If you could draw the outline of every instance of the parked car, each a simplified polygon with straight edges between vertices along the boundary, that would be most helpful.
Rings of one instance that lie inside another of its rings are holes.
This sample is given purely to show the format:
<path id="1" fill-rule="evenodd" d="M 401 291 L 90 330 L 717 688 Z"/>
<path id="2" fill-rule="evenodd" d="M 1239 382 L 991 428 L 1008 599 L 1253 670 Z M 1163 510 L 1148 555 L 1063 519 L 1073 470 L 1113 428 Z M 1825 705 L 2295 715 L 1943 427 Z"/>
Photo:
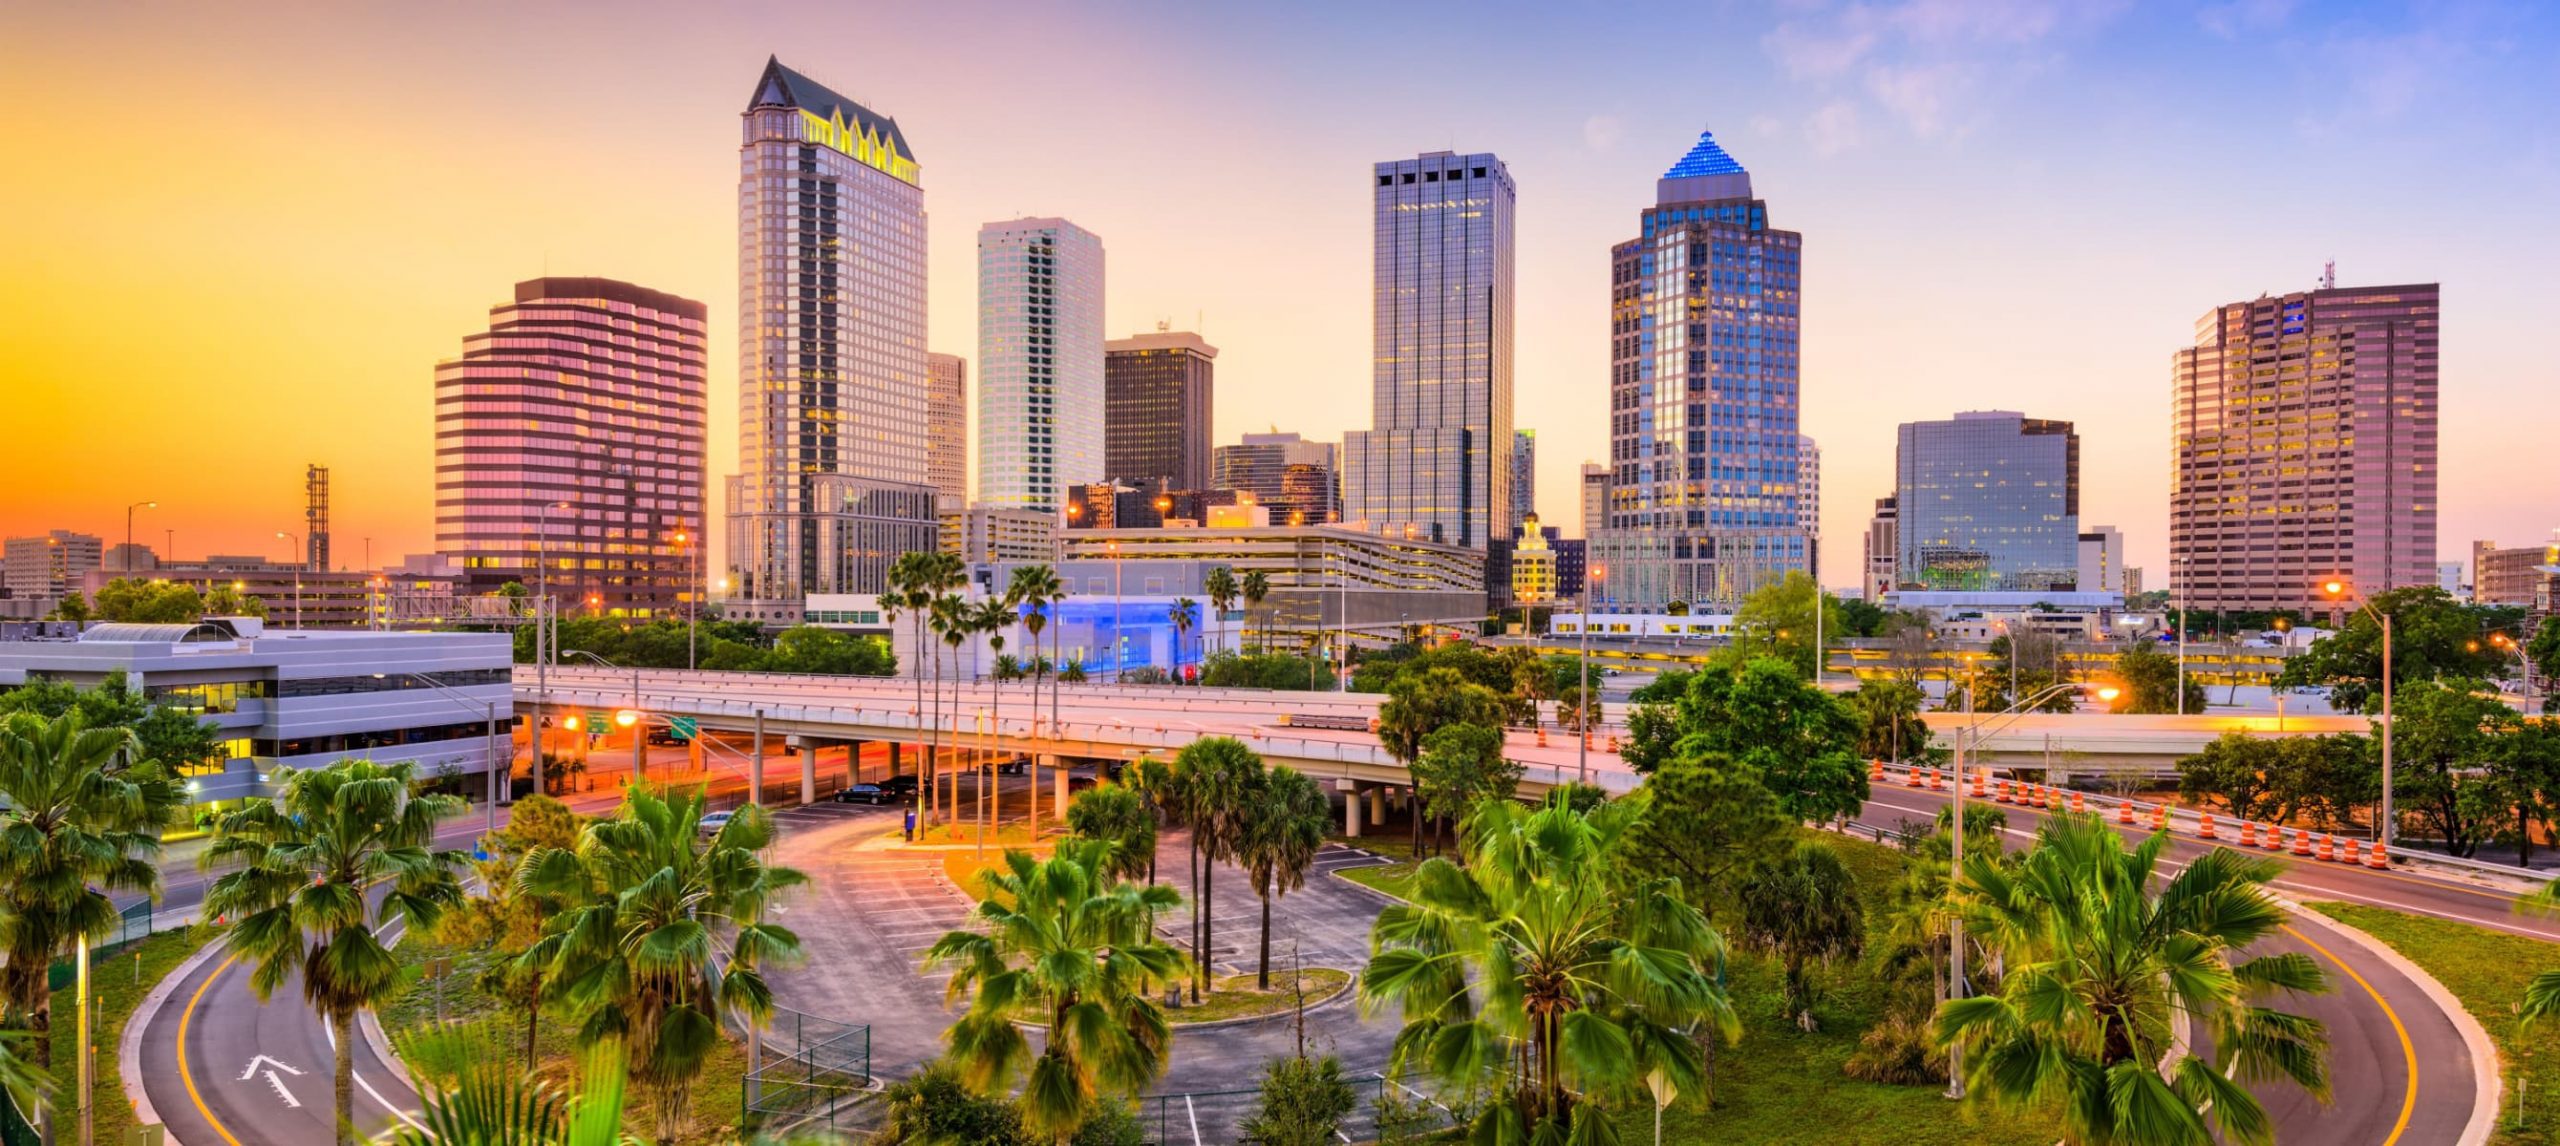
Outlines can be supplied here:
<path id="1" fill-rule="evenodd" d="M 878 806 L 894 799 L 881 785 L 868 783 L 858 783 L 835 792 L 833 799 L 837 803 L 866 803 L 874 806 Z"/>
<path id="2" fill-rule="evenodd" d="M 918 778 L 910 773 L 885 777 L 875 785 L 890 799 L 906 799 L 914 796 L 919 786 Z"/>
<path id="3" fill-rule="evenodd" d="M 1068 790 L 1071 795 L 1081 793 L 1095 788 L 1099 782 L 1096 777 L 1084 775 L 1071 775 L 1068 782 Z"/>
<path id="4" fill-rule="evenodd" d="M 734 817 L 734 813 L 730 811 L 718 811 L 705 814 L 698 823 L 698 831 L 705 837 L 717 835 Z"/>

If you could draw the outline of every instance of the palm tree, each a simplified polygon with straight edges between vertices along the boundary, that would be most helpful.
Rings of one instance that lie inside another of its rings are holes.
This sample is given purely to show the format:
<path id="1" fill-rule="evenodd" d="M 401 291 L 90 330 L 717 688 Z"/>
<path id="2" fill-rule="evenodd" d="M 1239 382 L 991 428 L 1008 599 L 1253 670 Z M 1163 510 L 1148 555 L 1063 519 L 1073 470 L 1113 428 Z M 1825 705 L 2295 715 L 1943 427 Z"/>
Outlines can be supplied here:
<path id="1" fill-rule="evenodd" d="M 924 628 L 930 609 L 931 594 L 925 586 L 931 575 L 932 553 L 913 551 L 899 555 L 886 575 L 891 590 L 880 595 L 879 600 L 885 614 L 893 624 L 902 614 L 911 622 L 916 660 L 913 666 L 917 690 L 915 714 L 920 725 L 925 722 L 926 710 L 924 691 L 926 677 Z M 919 768 L 916 815 L 919 825 L 925 822 L 925 797 L 930 788 L 931 761 L 929 757 Z M 760 802 L 764 793 L 758 792 L 755 799 Z"/>
<path id="2" fill-rule="evenodd" d="M 1189 632 L 1198 625 L 1199 618 L 1199 607 L 1196 601 L 1187 597 L 1179 597 L 1168 609 L 1168 619 L 1176 634 L 1176 644 L 1172 660 L 1175 666 L 1179 666 L 1182 653 L 1181 647 Z"/>
<path id="3" fill-rule="evenodd" d="M 2165 831 L 2132 846 L 2092 816 L 2050 819 L 2014 871 L 1986 856 L 1966 856 L 1958 889 L 1969 918 L 2006 965 L 1996 993 L 1945 1002 L 1938 1010 L 1937 1037 L 1967 1049 L 1968 1083 L 1995 1102 L 2061 1106 L 2066 1140 L 2087 1146 L 2205 1146 L 2213 1142 L 2272 1144 L 2272 1126 L 2251 1085 L 2287 1080 L 2326 1101 L 2326 1033 L 2318 1021 L 2261 1004 L 2272 993 L 2325 991 L 2325 977 L 2307 954 L 2285 952 L 2236 962 L 2233 954 L 2282 928 L 2284 912 L 2263 889 L 2281 866 L 2272 859 L 2217 848 L 2154 887 Z M 2175 1050 L 2170 1029 L 2180 1013 L 2211 1031 L 2221 1063 L 2182 1052 L 2166 1079 L 2158 1064 Z"/>
<path id="4" fill-rule="evenodd" d="M 1745 876 L 1738 891 L 1741 939 L 1747 946 L 1777 955 L 1785 966 L 1785 1002 L 1799 1028 L 1809 1033 L 1817 1029 L 1813 1008 L 1818 992 L 1808 965 L 1812 960 L 1855 959 L 1863 950 L 1866 922 L 1853 877 L 1834 850 L 1818 840 L 1801 840 L 1790 854 L 1774 862 L 1763 863 Z"/>
<path id="5" fill-rule="evenodd" d="M 1211 569 L 1204 579 L 1203 590 L 1217 614 L 1217 619 L 1222 625 L 1225 613 L 1235 608 L 1241 589 L 1231 567 L 1222 565 Z"/>
<path id="6" fill-rule="evenodd" d="M 1608 857 L 1629 820 L 1622 803 L 1576 811 L 1564 800 L 1533 811 L 1507 801 L 1486 801 L 1470 814 L 1464 839 L 1472 855 L 1464 868 L 1436 856 L 1416 870 L 1413 902 L 1388 907 L 1373 925 L 1371 958 L 1359 981 L 1359 998 L 1367 1011 L 1396 1003 L 1404 1016 L 1390 1059 L 1394 1070 L 1425 1069 L 1449 1086 L 1470 1087 L 1498 1072 L 1515 1081 L 1478 1116 L 1471 1141 L 1615 1142 L 1606 1099 L 1632 1100 L 1649 1086 L 1695 1090 L 1704 1072 L 1697 1031 L 1738 1039 L 1739 1025 L 1720 978 L 1724 942 L 1699 911 L 1685 902 L 1677 879 L 1636 879 Z"/>
<path id="7" fill-rule="evenodd" d="M 1033 675 L 1032 704 L 1035 739 L 1037 735 L 1040 688 L 1054 661 L 1039 654 L 1039 638 L 1048 625 L 1055 602 L 1063 599 L 1064 593 L 1053 568 L 1046 565 L 1027 565 L 1013 568 L 1006 592 L 1018 605 L 1027 606 L 1022 619 L 1030 644 L 1030 668 Z M 1029 764 L 1029 838 L 1037 841 L 1039 829 L 1039 754 L 1035 751 Z"/>
<path id="8" fill-rule="evenodd" d="M 1285 766 L 1271 768 L 1240 811 L 1233 846 L 1237 860 L 1246 870 L 1262 903 L 1257 988 L 1267 992 L 1270 988 L 1272 902 L 1282 895 L 1302 887 L 1318 851 L 1322 848 L 1330 819 L 1328 801 L 1314 780 Z"/>
<path id="9" fill-rule="evenodd" d="M 960 715 L 959 650 L 975 632 L 976 614 L 966 600 L 957 593 L 941 592 L 934 597 L 929 614 L 929 624 L 952 660 L 952 694 L 953 754 L 956 758 L 962 751 L 959 741 Z M 947 772 L 951 779 L 951 811 L 956 819 L 958 812 L 958 781 L 961 770 L 956 768 L 937 769 L 937 776 Z M 938 736 L 941 723 L 941 653 L 936 654 L 936 722 Z"/>
<path id="10" fill-rule="evenodd" d="M 980 603 L 974 618 L 973 630 L 986 635 L 991 652 L 996 654 L 996 670 L 993 674 L 991 728 L 994 740 L 1002 737 L 1001 715 L 1002 687 L 1010 658 L 1002 654 L 1005 641 L 1004 630 L 1016 620 L 1016 603 L 1008 593 L 988 597 Z M 985 837 L 994 831 L 1000 820 L 1000 789 L 996 786 L 993 771 L 996 765 L 992 752 L 985 766 L 987 772 L 980 841 L 982 855 Z"/>
<path id="11" fill-rule="evenodd" d="M 1240 589 L 1246 608 L 1248 630 L 1257 633 L 1257 651 L 1267 651 L 1262 643 L 1267 641 L 1267 628 L 1257 628 L 1253 622 L 1253 615 L 1270 592 L 1269 580 L 1265 572 L 1258 569 L 1248 571 L 1241 580 Z"/>
<path id="12" fill-rule="evenodd" d="M 1056 699 L 1056 684 L 1081 684 L 1087 682 L 1088 674 L 1080 658 L 1067 661 L 1057 674 L 1056 682 L 1052 688 L 1052 700 L 1054 706 Z M 1053 726 L 1055 721 L 1053 711 Z"/>
<path id="13" fill-rule="evenodd" d="M 201 856 L 202 867 L 238 866 L 212 883 L 205 900 L 206 914 L 234 919 L 230 934 L 234 950 L 257 965 L 250 982 L 262 1001 L 298 971 L 306 1003 L 326 1019 L 334 1040 L 335 1140 L 343 1146 L 352 1142 L 354 1024 L 356 1015 L 394 997 L 405 984 L 400 961 L 376 934 L 394 918 L 427 929 L 463 898 L 455 872 L 462 861 L 460 852 L 432 850 L 436 821 L 465 807 L 455 796 L 412 794 L 418 778 L 412 761 L 381 763 L 358 759 L 321 769 L 289 773 L 277 798 L 252 800 L 215 821 L 215 843 Z"/>
<path id="14" fill-rule="evenodd" d="M 1261 757 L 1242 742 L 1229 737 L 1215 736 L 1199 738 L 1177 752 L 1170 786 L 1183 817 L 1189 825 L 1193 889 L 1193 989 L 1195 1000 L 1203 989 L 1204 970 L 1214 938 L 1214 867 L 1218 861 L 1233 858 L 1238 826 L 1262 785 L 1264 766 Z"/>
<path id="15" fill-rule="evenodd" d="M 1071 834 L 1080 839 L 1107 841 L 1115 845 L 1106 862 L 1106 873 L 1116 879 L 1134 880 L 1151 873 L 1158 832 L 1155 817 L 1146 797 L 1137 789 L 1126 784 L 1100 785 L 1076 797 L 1067 809 L 1065 820 Z"/>
<path id="16" fill-rule="evenodd" d="M 1101 1094 L 1137 1095 L 1162 1074 L 1171 1042 L 1170 1028 L 1150 988 L 1178 977 L 1183 961 L 1177 950 L 1155 938 L 1154 919 L 1180 898 L 1170 887 L 1133 885 L 1109 876 L 1111 844 L 1099 841 L 1063 841 L 1052 858 L 1042 860 L 1016 849 L 1005 852 L 1003 869 L 982 875 L 983 893 L 973 915 L 985 928 L 949 931 L 926 952 L 925 967 L 953 966 L 947 998 L 970 998 L 970 1008 L 947 1032 L 951 1059 L 967 1086 L 985 1095 L 1004 1092 L 1018 1074 L 1025 1079 L 1020 1105 L 1027 1129 L 1063 1146 L 1096 1111 Z M 1037 1025 L 1044 1034 L 1037 1057 L 1019 1022 Z"/>
<path id="17" fill-rule="evenodd" d="M 678 1133 L 685 1118 L 688 1092 L 707 1062 L 725 1016 L 736 1015 L 760 1025 L 773 1011 L 764 967 L 799 957 L 802 945 L 792 932 L 763 920 L 778 894 L 808 881 L 798 870 L 765 864 L 759 854 L 774 840 L 771 815 L 750 803 L 708 839 L 698 829 L 705 808 L 702 791 L 672 801 L 647 788 L 634 788 L 615 817 L 588 825 L 574 851 L 543 849 L 528 856 L 516 875 L 522 887 L 569 903 L 519 962 L 543 968 L 551 997 L 582 1012 L 581 1046 L 619 1041 L 629 1052 L 633 1076 L 651 1093 L 656 1135 L 663 1141 Z"/>
<path id="18" fill-rule="evenodd" d="M 76 708 L 50 719 L 33 712 L 16 712 L 0 723 L 0 874 L 0 941 L 8 950 L 0 967 L 0 998 L 26 1018 L 34 1033 L 31 1059 L 40 1070 L 50 1070 L 52 997 L 48 984 L 49 965 L 88 937 L 109 932 L 119 919 L 108 891 L 141 891 L 159 898 L 159 829 L 174 822 L 186 799 L 160 762 L 138 760 L 140 741 L 123 727 L 90 727 Z"/>

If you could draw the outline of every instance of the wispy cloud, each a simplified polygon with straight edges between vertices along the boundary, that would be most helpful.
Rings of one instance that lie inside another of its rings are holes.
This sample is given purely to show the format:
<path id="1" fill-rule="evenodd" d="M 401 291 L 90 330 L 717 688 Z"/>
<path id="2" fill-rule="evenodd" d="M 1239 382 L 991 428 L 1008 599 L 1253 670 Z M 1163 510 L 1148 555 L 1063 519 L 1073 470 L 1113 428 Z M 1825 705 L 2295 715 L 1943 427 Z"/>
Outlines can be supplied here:
<path id="1" fill-rule="evenodd" d="M 1595 152 L 1604 152 L 1612 150 L 1624 135 L 1624 123 L 1619 117 L 1607 114 L 1594 114 L 1584 121 L 1582 135 L 1586 147 Z"/>
<path id="2" fill-rule="evenodd" d="M 2198 24 L 2211 34 L 2226 39 L 2236 39 L 2244 34 L 2269 31 L 2282 26 L 2298 5 L 2298 0 L 2230 0 L 2226 3 L 2210 4 L 2199 10 L 2197 16 Z"/>
<path id="3" fill-rule="evenodd" d="M 2069 43 L 2107 25 L 2128 7 L 2126 0 L 1854 0 L 1846 4 L 1804 3 L 1763 37 L 1763 51 L 1791 78 L 1813 86 L 1831 98 L 1804 125 L 1809 146 L 1828 152 L 1854 147 L 1861 140 L 1860 103 L 1868 104 L 1923 138 L 1959 136 L 1986 111 L 1995 88 L 2050 67 Z"/>

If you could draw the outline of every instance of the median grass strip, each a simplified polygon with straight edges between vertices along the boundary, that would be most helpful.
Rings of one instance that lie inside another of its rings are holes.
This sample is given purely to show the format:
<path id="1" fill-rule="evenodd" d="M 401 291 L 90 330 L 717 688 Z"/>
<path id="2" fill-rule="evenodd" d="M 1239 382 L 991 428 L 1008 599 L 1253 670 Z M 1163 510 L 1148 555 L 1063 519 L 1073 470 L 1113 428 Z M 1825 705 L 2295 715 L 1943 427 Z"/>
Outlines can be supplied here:
<path id="1" fill-rule="evenodd" d="M 1421 864 L 1418 860 L 1402 860 L 1380 865 L 1337 869 L 1336 874 L 1347 880 L 1400 899 L 1409 899 L 1415 873 Z"/>
<path id="2" fill-rule="evenodd" d="M 2560 966 L 2560 945 L 2458 922 L 2336 902 L 2311 902 L 2305 906 L 2355 927 L 2385 943 L 2436 978 L 2477 1019 L 2500 1050 L 2506 1092 L 2492 1143 L 2526 1146 L 2560 1142 L 2560 1034 L 2548 1026 L 2522 1027 L 2516 1012 L 2527 984 L 2540 972 Z"/>
<path id="3" fill-rule="evenodd" d="M 95 1072 L 92 1091 L 94 1141 L 122 1142 L 135 1123 L 120 1073 L 119 1053 L 126 1023 L 143 998 L 175 968 L 204 946 L 216 933 L 210 929 L 193 927 L 160 932 L 93 961 Z M 53 1096 L 59 1124 L 69 1128 L 76 1115 L 78 1029 L 76 986 L 55 992 L 52 1033 L 55 1092 Z"/>
<path id="4" fill-rule="evenodd" d="M 1214 981 L 1212 989 L 1198 1004 L 1167 1011 L 1167 1018 L 1177 1026 L 1290 1013 L 1299 1004 L 1289 971 L 1275 967 L 1271 977 L 1271 991 L 1257 990 L 1257 974 L 1247 973 L 1227 976 Z M 1350 984 L 1350 975 L 1338 969 L 1311 967 L 1303 969 L 1304 1001 L 1311 1008 L 1334 997 Z"/>

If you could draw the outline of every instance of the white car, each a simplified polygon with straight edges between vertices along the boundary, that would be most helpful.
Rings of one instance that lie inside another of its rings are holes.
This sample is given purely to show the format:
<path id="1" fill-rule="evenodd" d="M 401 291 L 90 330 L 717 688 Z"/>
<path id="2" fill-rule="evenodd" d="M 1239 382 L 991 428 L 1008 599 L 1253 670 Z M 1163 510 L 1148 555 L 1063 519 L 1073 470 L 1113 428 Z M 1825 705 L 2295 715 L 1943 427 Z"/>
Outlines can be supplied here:
<path id="1" fill-rule="evenodd" d="M 717 835 L 734 817 L 735 813 L 728 811 L 717 811 L 705 814 L 698 823 L 698 830 L 700 834 L 707 837 Z"/>

